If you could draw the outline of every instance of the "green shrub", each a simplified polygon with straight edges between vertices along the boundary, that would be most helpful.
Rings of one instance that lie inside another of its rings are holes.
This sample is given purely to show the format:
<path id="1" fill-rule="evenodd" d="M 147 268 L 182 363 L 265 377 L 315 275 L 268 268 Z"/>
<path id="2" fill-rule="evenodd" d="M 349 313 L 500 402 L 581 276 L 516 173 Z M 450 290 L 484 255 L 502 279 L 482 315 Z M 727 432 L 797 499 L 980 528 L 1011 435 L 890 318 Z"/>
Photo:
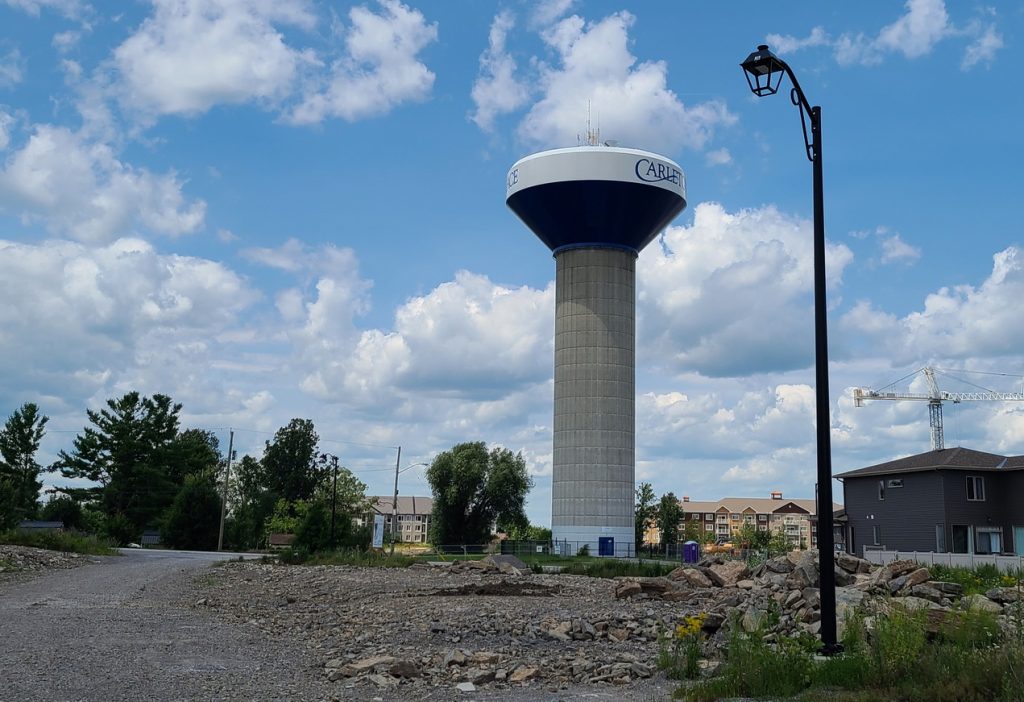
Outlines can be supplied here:
<path id="1" fill-rule="evenodd" d="M 281 563 L 292 565 L 302 564 L 307 565 L 341 565 L 365 567 L 373 567 L 396 568 L 407 567 L 417 562 L 416 558 L 411 556 L 395 555 L 391 556 L 380 552 L 354 549 L 346 549 L 311 553 L 298 549 L 286 549 L 279 554 L 279 559 Z"/>
<path id="2" fill-rule="evenodd" d="M 993 587 L 1013 587 L 1024 579 L 1024 572 L 1017 570 L 1004 573 L 994 565 L 984 564 L 974 568 L 954 567 L 939 565 L 928 566 L 933 580 L 957 583 L 964 587 L 965 594 L 982 594 Z"/>
<path id="3" fill-rule="evenodd" d="M 888 615 L 875 615 L 873 628 L 867 626 L 862 612 L 847 618 L 843 641 L 846 653 L 822 660 L 811 656 L 818 643 L 807 637 L 781 638 L 775 643 L 765 643 L 762 630 L 746 635 L 733 618 L 726 657 L 718 676 L 677 692 L 684 699 L 701 702 L 733 697 L 792 697 L 801 702 L 1020 702 L 1024 697 L 1024 642 L 1012 637 L 1002 641 L 993 615 L 975 611 L 954 613 L 935 635 L 929 636 L 929 614 L 924 611 L 913 612 L 894 605 Z"/>
<path id="4" fill-rule="evenodd" d="M 588 557 L 590 554 L 589 548 L 589 544 L 584 544 L 577 550 L 577 557 Z"/>
<path id="5" fill-rule="evenodd" d="M 0 543 L 25 546 L 68 553 L 77 553 L 95 555 L 116 555 L 116 551 L 110 545 L 109 541 L 93 536 L 64 531 L 50 531 L 30 532 L 15 530 L 0 533 Z"/>

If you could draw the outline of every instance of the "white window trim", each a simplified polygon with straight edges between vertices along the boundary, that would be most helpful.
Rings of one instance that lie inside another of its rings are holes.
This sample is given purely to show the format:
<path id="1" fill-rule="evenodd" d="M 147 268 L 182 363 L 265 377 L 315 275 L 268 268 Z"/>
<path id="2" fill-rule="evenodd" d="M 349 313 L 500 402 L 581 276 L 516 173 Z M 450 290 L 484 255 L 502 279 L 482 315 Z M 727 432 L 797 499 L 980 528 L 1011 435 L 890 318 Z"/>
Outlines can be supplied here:
<path id="1" fill-rule="evenodd" d="M 986 500 L 984 476 L 976 476 L 968 475 L 966 478 L 966 485 L 971 485 L 973 482 L 975 496 L 971 498 L 968 490 L 967 494 L 967 501 L 976 502 L 985 502 Z M 980 485 L 980 491 L 977 489 Z"/>

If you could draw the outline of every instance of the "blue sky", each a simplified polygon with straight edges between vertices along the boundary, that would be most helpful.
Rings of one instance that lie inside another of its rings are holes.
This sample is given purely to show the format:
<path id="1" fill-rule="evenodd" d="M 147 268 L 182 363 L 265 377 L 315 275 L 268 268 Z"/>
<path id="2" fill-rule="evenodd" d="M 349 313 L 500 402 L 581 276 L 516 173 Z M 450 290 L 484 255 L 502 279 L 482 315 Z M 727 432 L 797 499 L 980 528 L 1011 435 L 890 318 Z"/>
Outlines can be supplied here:
<path id="1" fill-rule="evenodd" d="M 644 2 L 317 2 L 313 0 L 172 0 L 110 4 L 71 0 L 0 0 L 0 335 L 0 411 L 34 400 L 53 419 L 42 459 L 67 446 L 85 422 L 84 410 L 131 389 L 167 393 L 184 404 L 187 425 L 236 432 L 237 449 L 252 452 L 292 416 L 313 418 L 324 442 L 377 493 L 389 493 L 395 446 L 403 446 L 403 465 L 426 460 L 458 441 L 479 439 L 523 451 L 537 482 L 527 511 L 538 524 L 549 521 L 554 261 L 503 205 L 505 170 L 520 157 L 540 149 L 575 145 L 590 116 L 605 139 L 664 153 L 686 171 L 690 206 L 638 260 L 637 478 L 702 500 L 731 495 L 811 497 L 814 471 L 810 165 L 804 157 L 798 113 L 785 96 L 751 97 L 737 63 L 764 41 L 792 64 L 811 102 L 822 105 L 829 272 L 833 444 L 836 472 L 929 448 L 925 406 L 885 402 L 854 410 L 849 387 L 884 384 L 926 364 L 966 371 L 960 376 L 998 390 L 1019 389 L 1018 379 L 967 374 L 966 370 L 1024 374 L 1024 280 L 1019 115 L 1024 111 L 1012 56 L 1024 22 L 1019 3 L 950 3 L 934 0 L 850 5 Z M 1024 454 L 1024 408 L 1006 402 L 947 406 L 947 443 Z M 428 492 L 420 468 L 403 474 L 402 494 Z"/>

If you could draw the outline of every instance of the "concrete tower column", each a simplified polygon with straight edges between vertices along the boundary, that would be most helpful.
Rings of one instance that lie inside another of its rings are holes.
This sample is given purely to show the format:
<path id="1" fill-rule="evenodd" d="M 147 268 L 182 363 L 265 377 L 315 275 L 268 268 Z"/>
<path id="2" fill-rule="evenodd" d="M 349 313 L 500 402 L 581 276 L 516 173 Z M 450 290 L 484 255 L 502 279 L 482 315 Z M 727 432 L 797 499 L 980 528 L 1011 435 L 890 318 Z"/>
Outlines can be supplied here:
<path id="1" fill-rule="evenodd" d="M 635 268 L 637 255 L 685 206 L 685 180 L 679 165 L 652 152 L 611 146 L 588 146 L 539 152 L 519 160 L 506 175 L 506 203 L 553 253 L 556 260 L 556 296 L 552 501 L 552 532 L 562 551 L 574 554 L 585 544 L 593 555 L 635 556 L 634 510 L 635 438 Z"/>
<path id="2" fill-rule="evenodd" d="M 597 537 L 611 536 L 619 554 L 634 553 L 634 517 L 633 513 L 635 405 L 635 251 L 608 247 L 567 248 L 556 254 L 556 287 L 552 507 L 553 539 L 568 541 L 571 550 L 588 543 L 591 553 L 598 553 Z"/>

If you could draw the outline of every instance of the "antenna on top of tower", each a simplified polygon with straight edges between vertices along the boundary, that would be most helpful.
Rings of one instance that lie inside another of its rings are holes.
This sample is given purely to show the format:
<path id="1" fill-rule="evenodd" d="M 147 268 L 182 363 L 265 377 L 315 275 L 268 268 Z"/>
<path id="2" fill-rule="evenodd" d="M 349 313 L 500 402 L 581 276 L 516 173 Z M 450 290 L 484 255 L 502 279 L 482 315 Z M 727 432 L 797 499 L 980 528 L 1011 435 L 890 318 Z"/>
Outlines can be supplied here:
<path id="1" fill-rule="evenodd" d="M 591 115 L 591 101 L 588 99 L 587 123 L 586 144 L 590 146 L 597 146 L 601 144 L 600 135 L 600 128 L 599 123 L 596 129 L 592 128 Z"/>

